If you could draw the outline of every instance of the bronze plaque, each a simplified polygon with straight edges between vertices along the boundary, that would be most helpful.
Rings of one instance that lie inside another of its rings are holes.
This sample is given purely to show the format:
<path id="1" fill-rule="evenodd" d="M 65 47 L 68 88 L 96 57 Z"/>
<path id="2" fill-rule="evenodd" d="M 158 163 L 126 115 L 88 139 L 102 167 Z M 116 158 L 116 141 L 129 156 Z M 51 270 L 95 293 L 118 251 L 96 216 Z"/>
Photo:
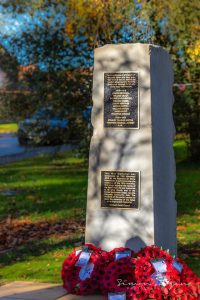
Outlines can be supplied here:
<path id="1" fill-rule="evenodd" d="M 139 208 L 139 198 L 140 176 L 140 172 L 116 171 L 101 171 L 101 208 L 107 208 L 124 209 Z"/>
<path id="2" fill-rule="evenodd" d="M 118 72 L 114 73 L 104 73 L 104 127 L 106 128 L 139 129 L 139 94 L 138 89 L 139 83 L 138 72 Z"/>

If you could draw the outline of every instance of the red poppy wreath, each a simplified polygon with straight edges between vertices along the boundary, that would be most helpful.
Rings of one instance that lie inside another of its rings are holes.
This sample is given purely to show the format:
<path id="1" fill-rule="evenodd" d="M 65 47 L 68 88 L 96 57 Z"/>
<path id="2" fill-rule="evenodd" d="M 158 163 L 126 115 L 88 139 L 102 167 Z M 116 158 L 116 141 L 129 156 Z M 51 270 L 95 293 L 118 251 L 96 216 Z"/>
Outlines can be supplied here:
<path id="1" fill-rule="evenodd" d="M 115 293 L 122 292 L 126 292 L 126 298 L 127 300 L 132 299 L 131 294 L 131 287 L 135 285 L 134 266 L 133 259 L 130 257 L 126 257 L 115 261 L 110 262 L 108 266 L 106 267 L 103 278 L 102 283 L 102 288 L 101 290 L 103 294 L 107 294 L 108 292 Z"/>
<path id="2" fill-rule="evenodd" d="M 104 267 L 107 259 L 107 253 L 100 248 L 98 248 L 93 245 L 89 244 L 85 244 L 84 247 L 78 250 L 73 250 L 64 261 L 61 274 L 63 282 L 63 287 L 70 293 L 81 295 L 87 295 L 99 292 L 101 281 L 101 277 L 103 274 Z"/>

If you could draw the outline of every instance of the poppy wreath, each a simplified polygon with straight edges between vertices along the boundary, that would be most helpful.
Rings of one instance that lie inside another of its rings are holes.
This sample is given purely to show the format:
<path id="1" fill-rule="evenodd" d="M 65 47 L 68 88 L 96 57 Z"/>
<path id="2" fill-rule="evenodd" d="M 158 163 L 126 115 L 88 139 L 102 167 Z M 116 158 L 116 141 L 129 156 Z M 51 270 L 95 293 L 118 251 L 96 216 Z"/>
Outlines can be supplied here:
<path id="1" fill-rule="evenodd" d="M 126 292 L 126 298 L 127 300 L 131 300 L 132 298 L 131 293 L 131 289 L 135 282 L 134 270 L 135 268 L 133 260 L 131 257 L 126 257 L 115 261 L 110 262 L 106 268 L 103 276 L 101 292 L 106 295 L 108 292 L 115 293 L 122 292 Z"/>
<path id="2" fill-rule="evenodd" d="M 138 258 L 134 259 L 135 267 L 135 274 L 136 282 L 139 283 L 145 283 L 151 285 L 158 285 L 152 276 L 155 272 L 156 272 L 151 262 L 152 260 L 148 258 L 140 257 L 142 258 Z M 171 262 L 167 261 L 166 262 L 166 273 L 165 271 L 166 282 L 180 283 L 181 281 L 180 275 L 179 272 L 172 267 L 172 261 L 173 259 L 171 257 Z"/>
<path id="3" fill-rule="evenodd" d="M 137 257 L 135 260 L 135 273 L 136 281 L 138 282 L 142 282 L 146 283 L 150 285 L 154 285 L 156 284 L 155 280 L 151 277 L 155 272 L 154 265 L 153 267 L 152 261 L 161 260 L 165 262 L 166 266 L 166 270 L 165 275 L 168 282 L 180 283 L 181 281 L 180 273 L 174 268 L 173 263 L 173 259 L 170 254 L 166 251 L 162 249 L 161 249 L 155 245 L 151 246 L 147 246 L 143 249 L 137 253 Z"/>
<path id="4" fill-rule="evenodd" d="M 104 251 L 91 244 L 85 244 L 81 249 L 73 250 L 64 261 L 62 269 L 62 274 L 63 286 L 69 293 L 81 295 L 86 295 L 98 293 L 106 294 L 110 292 L 116 293 L 125 291 L 127 300 L 131 300 L 136 299 L 143 300 L 151 298 L 154 299 L 194 300 L 200 299 L 200 280 L 194 272 L 189 268 L 185 262 L 178 258 L 173 259 L 168 252 L 155 246 L 147 246 L 136 254 L 128 248 L 116 248 L 109 252 Z M 84 266 L 79 266 L 77 263 L 82 252 L 88 252 L 92 253 Z M 129 256 L 124 257 L 119 255 L 117 260 L 116 253 L 131 251 Z M 164 265 L 154 265 L 160 260 L 165 263 L 164 271 L 156 272 Z M 151 275 L 155 274 L 161 276 L 159 279 Z M 85 272 L 86 265 L 86 274 Z"/>
<path id="5" fill-rule="evenodd" d="M 78 255 L 76 250 L 72 251 L 65 260 L 62 267 L 61 275 L 63 282 L 63 287 L 70 293 L 81 295 L 87 295 L 96 293 L 100 290 L 101 279 L 105 264 L 107 260 L 107 253 L 100 248 L 98 248 L 91 244 L 85 244 L 83 248 L 78 250 Z M 77 263 L 81 254 L 86 248 L 88 252 L 91 251 L 91 255 L 89 260 L 90 266 L 93 266 L 90 276 L 82 280 L 80 277 L 80 273 L 82 268 L 81 266 L 76 266 L 76 262 Z"/>
<path id="6" fill-rule="evenodd" d="M 182 265 L 182 270 L 177 270 L 173 264 L 174 260 L 168 252 L 154 245 L 152 246 L 148 246 L 143 249 L 137 253 L 138 258 L 134 259 L 135 267 L 135 276 L 138 287 L 137 291 L 139 295 L 140 286 L 141 287 L 140 283 L 142 282 L 143 286 L 141 290 L 145 291 L 148 297 L 146 298 L 161 299 L 168 297 L 172 299 L 199 299 L 199 279 L 193 271 L 189 268 L 185 262 L 178 258 L 176 258 L 176 262 Z M 166 270 L 165 274 L 167 282 L 164 286 L 159 286 L 151 276 L 155 271 L 152 262 L 154 260 L 164 260 L 166 264 Z"/>
<path id="7" fill-rule="evenodd" d="M 187 265 L 184 261 L 179 258 L 175 258 L 176 262 L 182 265 L 182 269 L 180 272 L 173 266 L 173 262 L 174 260 L 170 254 L 166 251 L 162 249 L 161 249 L 155 245 L 151 246 L 147 246 L 143 249 L 137 253 L 137 257 L 149 258 L 149 261 L 162 259 L 165 260 L 167 266 L 167 270 L 168 276 L 169 281 L 173 281 L 176 278 L 178 281 L 175 282 L 187 283 L 192 282 L 199 282 L 199 278 L 198 277 Z"/>
<path id="8" fill-rule="evenodd" d="M 130 257 L 132 257 L 133 256 L 135 252 L 129 248 L 125 247 L 117 247 L 119 248 L 115 248 L 109 252 L 107 252 L 107 258 L 106 265 L 108 266 L 110 263 L 115 262 L 116 258 L 116 254 L 122 252 L 130 252 Z M 101 292 L 102 294 L 106 294 L 107 293 L 107 289 L 105 289 L 104 285 L 101 285 Z M 106 273 L 106 269 L 105 272 L 103 273 Z M 107 270 L 107 267 L 106 268 Z"/>

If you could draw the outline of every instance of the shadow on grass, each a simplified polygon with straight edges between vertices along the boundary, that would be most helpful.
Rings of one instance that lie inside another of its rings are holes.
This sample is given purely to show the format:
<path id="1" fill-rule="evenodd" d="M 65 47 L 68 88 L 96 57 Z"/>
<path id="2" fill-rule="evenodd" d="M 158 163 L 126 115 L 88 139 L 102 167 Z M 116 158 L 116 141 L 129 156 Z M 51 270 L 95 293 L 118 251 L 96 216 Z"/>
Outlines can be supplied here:
<path id="1" fill-rule="evenodd" d="M 184 244 L 180 242 L 178 242 L 178 253 L 183 254 L 187 254 L 195 257 L 195 256 L 200 258 L 200 241 L 196 241 L 189 243 L 185 244 L 184 242 Z"/>
<path id="2" fill-rule="evenodd" d="M 69 211 L 77 209 L 85 210 L 86 198 L 87 176 L 87 165 L 80 159 L 75 157 L 74 153 L 64 153 L 54 156 L 56 157 L 47 156 L 26 160 L 0 167 L 0 184 L 3 187 L 2 192 L 11 190 L 16 191 L 16 195 L 10 196 L 0 195 L 0 218 L 2 219 L 10 215 L 14 218 L 25 217 L 32 217 L 32 213 L 43 219 L 43 215 L 55 213 L 64 217 L 74 217 L 74 213 Z"/>
<path id="3" fill-rule="evenodd" d="M 1 267 L 5 266 L 10 265 L 17 262 L 27 261 L 30 257 L 38 257 L 57 250 L 61 251 L 65 251 L 68 249 L 71 251 L 72 248 L 76 246 L 76 244 L 83 244 L 84 242 L 84 235 L 80 235 L 75 237 L 62 239 L 55 239 L 51 238 L 43 240 L 38 241 L 30 242 L 18 248 L 14 248 L 3 253 L 0 253 L 0 265 Z"/>
<path id="4" fill-rule="evenodd" d="M 178 256 L 183 259 L 198 276 L 200 276 L 200 267 L 199 269 L 200 263 L 200 241 L 194 241 L 196 242 L 186 244 L 178 243 Z"/>
<path id="5" fill-rule="evenodd" d="M 86 192 L 87 178 L 85 174 L 85 176 L 77 176 L 77 181 L 52 184 L 53 185 L 49 184 L 40 188 L 39 187 L 29 191 L 24 192 L 15 196 L 10 197 L 6 196 L 0 196 L 0 213 L 1 219 L 3 219 L 10 215 L 14 218 L 25 217 L 29 217 L 31 214 L 38 215 L 38 217 L 43 219 L 45 214 L 52 214 L 56 213 L 58 215 L 76 217 L 75 211 L 80 210 L 85 214 L 86 198 Z"/>

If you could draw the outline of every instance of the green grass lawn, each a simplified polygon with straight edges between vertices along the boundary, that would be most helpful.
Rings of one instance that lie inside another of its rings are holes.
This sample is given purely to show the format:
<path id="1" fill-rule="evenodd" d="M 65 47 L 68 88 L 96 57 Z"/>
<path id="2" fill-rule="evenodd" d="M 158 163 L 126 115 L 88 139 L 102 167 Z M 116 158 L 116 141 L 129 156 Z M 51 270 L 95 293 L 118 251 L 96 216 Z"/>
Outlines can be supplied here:
<path id="1" fill-rule="evenodd" d="M 0 187 L 6 190 L 9 189 L 18 191 L 16 195 L 11 197 L 0 196 L 0 218 L 4 218 L 9 214 L 17 218 L 23 218 L 25 217 L 33 221 L 37 221 L 47 219 L 62 219 L 66 218 L 79 217 L 85 214 L 85 205 L 87 182 L 87 167 L 82 160 L 74 157 L 72 153 L 68 153 L 66 154 L 60 154 L 55 157 L 49 156 L 43 156 L 14 163 L 0 168 Z"/>
<path id="2" fill-rule="evenodd" d="M 19 221 L 28 220 L 28 222 L 36 224 L 42 221 L 77 220 L 81 221 L 85 220 L 86 195 L 87 187 L 87 166 L 82 159 L 76 157 L 75 152 L 59 154 L 55 156 L 43 156 L 14 163 L 0 167 L 0 192 L 11 190 L 17 193 L 9 196 L 4 195 L 0 195 L 0 220 L 6 220 L 7 216 Z M 83 240 L 83 233 L 76 229 L 73 233 L 68 236 L 64 235 L 57 235 L 51 236 L 41 239 L 34 239 L 16 248 L 0 254 L 0 282 L 19 280 L 31 280 L 47 282 L 60 282 L 60 271 L 62 262 L 67 254 L 71 251 L 72 247 L 80 244 Z M 199 206 L 200 192 L 199 190 L 200 166 L 187 161 L 186 158 L 186 145 L 184 141 L 176 141 L 174 146 L 176 155 L 177 165 L 177 172 L 176 195 L 178 206 L 178 237 L 179 255 L 186 260 L 196 273 L 200 274 L 198 267 L 199 259 L 195 253 L 198 246 L 198 234 L 200 233 L 199 218 Z"/>
<path id="3" fill-rule="evenodd" d="M 8 124 L 0 124 L 0 134 L 7 133 L 13 133 L 17 132 L 18 128 L 18 124 L 14 123 L 10 123 Z"/>
<path id="4" fill-rule="evenodd" d="M 175 142 L 174 147 L 175 152 L 177 173 L 176 188 L 176 198 L 178 206 L 177 224 L 177 228 L 178 246 L 179 254 L 200 277 L 200 164 L 194 163 L 187 160 L 187 143 L 183 140 L 179 140 Z"/>

